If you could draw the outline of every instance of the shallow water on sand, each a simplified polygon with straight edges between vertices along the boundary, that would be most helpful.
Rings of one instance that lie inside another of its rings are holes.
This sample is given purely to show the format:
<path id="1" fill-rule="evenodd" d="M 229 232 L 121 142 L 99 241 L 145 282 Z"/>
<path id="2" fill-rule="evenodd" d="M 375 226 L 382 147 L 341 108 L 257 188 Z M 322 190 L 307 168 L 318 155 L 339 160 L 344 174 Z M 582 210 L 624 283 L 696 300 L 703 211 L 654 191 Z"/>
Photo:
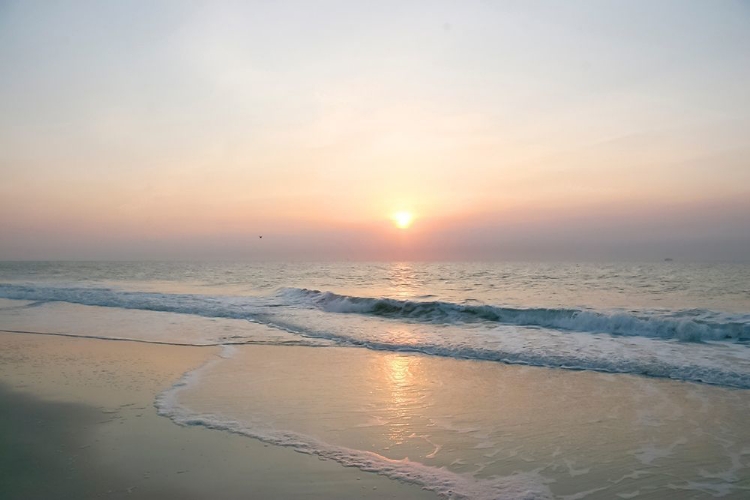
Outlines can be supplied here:
<path id="1" fill-rule="evenodd" d="M 415 354 L 373 352 L 365 350 L 260 347 L 238 348 L 221 362 L 208 367 L 170 399 L 162 399 L 160 408 L 173 418 L 240 431 L 265 440 L 333 458 L 344 465 L 359 465 L 364 451 L 384 457 L 382 463 L 367 463 L 370 468 L 389 475 L 390 460 L 403 460 L 402 468 L 413 479 L 444 494 L 450 491 L 479 498 L 513 498 L 507 492 L 508 481 L 523 482 L 531 497 L 574 495 L 583 491 L 600 492 L 598 498 L 634 495 L 644 498 L 681 498 L 685 491 L 708 495 L 750 490 L 750 429 L 745 425 L 750 403 L 746 392 L 663 380 L 439 358 Z M 439 482 L 412 463 L 428 465 L 432 474 L 442 475 Z M 457 478 L 471 478 L 469 485 Z"/>
<path id="2" fill-rule="evenodd" d="M 220 356 L 160 395 L 156 407 L 175 422 L 220 428 L 405 481 L 416 482 L 449 498 L 664 498 L 743 497 L 750 494 L 750 433 L 744 424 L 750 405 L 750 267 L 738 265 L 636 264 L 308 264 L 251 266 L 238 264 L 0 264 L 0 329 L 159 343 L 227 346 Z"/>

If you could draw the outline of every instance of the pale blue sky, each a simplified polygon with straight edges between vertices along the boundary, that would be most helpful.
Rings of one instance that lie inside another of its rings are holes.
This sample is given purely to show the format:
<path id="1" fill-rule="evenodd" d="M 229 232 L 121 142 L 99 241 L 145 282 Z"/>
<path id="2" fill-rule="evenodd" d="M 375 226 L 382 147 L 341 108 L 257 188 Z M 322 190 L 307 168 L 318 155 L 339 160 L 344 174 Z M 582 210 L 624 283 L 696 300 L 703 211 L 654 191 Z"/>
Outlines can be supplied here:
<path id="1" fill-rule="evenodd" d="M 750 1 L 609 1 L 605 2 L 281 2 L 0 2 L 0 240 L 0 258 L 162 258 L 419 259 L 566 258 L 657 259 L 668 253 L 687 259 L 747 259 L 750 245 Z M 413 210 L 417 221 L 407 232 L 394 230 L 388 218 L 396 210 Z M 262 248 L 252 239 L 266 233 Z"/>

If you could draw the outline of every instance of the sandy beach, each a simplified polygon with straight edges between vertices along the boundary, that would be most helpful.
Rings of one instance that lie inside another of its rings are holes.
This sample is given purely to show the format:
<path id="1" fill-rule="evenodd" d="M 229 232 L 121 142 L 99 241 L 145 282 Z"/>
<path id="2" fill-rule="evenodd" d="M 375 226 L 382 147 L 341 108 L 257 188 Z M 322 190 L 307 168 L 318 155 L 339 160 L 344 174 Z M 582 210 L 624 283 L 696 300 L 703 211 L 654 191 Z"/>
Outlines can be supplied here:
<path id="1" fill-rule="evenodd" d="M 527 309 L 524 326 L 473 317 L 474 313 L 520 314 L 516 308 L 467 308 L 457 303 L 369 298 L 296 288 L 237 295 L 195 284 L 126 281 L 116 286 L 0 284 L 0 415 L 0 498 L 192 498 L 444 498 L 452 500 L 532 500 L 732 498 L 745 498 L 750 488 L 750 432 L 747 427 L 750 358 L 742 344 L 710 340 L 714 332 L 743 332 L 742 316 L 703 312 L 714 320 L 674 320 L 684 312 L 639 313 L 623 321 L 621 312 L 577 312 L 578 323 L 556 329 L 535 325 L 541 317 L 563 319 L 570 309 Z M 636 325 L 629 335 L 587 331 L 593 317 L 601 329 Z M 646 325 L 679 338 L 662 340 L 636 334 Z M 682 331 L 707 337 L 705 342 L 679 340 Z"/>
<path id="2" fill-rule="evenodd" d="M 233 434 L 199 427 L 182 427 L 157 414 L 153 404 L 156 394 L 171 385 L 185 372 L 216 356 L 220 348 L 170 346 L 22 334 L 1 332 L 0 339 L 0 467 L 4 471 L 0 489 L 0 497 L 10 499 L 57 498 L 307 498 L 436 498 L 416 486 L 368 473 Z"/>
<path id="3" fill-rule="evenodd" d="M 0 1 L 0 450 L 0 500 L 112 499 L 263 500 L 396 499 L 491 500 L 750 500 L 750 49 L 750 1 L 395 1 Z"/>

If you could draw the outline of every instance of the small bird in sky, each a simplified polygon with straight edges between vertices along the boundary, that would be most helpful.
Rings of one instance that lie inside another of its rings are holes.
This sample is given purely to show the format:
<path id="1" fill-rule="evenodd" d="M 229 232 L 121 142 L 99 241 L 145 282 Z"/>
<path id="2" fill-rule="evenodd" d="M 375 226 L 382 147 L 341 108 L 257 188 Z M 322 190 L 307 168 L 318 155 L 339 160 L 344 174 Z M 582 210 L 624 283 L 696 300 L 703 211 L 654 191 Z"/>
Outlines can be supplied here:
<path id="1" fill-rule="evenodd" d="M 259 239 L 262 239 L 264 237 L 261 235 L 259 235 Z"/>

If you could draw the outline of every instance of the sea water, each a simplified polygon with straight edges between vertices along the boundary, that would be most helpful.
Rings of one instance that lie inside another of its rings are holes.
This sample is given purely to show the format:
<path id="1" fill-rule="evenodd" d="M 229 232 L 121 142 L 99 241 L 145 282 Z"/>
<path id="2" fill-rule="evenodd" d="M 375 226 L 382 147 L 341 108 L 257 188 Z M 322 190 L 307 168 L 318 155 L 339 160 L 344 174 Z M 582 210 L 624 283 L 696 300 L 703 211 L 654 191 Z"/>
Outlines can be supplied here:
<path id="1" fill-rule="evenodd" d="M 750 430 L 746 424 L 750 404 L 750 266 L 737 264 L 687 264 L 669 262 L 653 264 L 389 263 L 366 264 L 0 263 L 0 326 L 7 330 L 194 345 L 224 345 L 221 357 L 192 372 L 156 399 L 159 412 L 179 423 L 219 428 L 421 485 L 448 498 L 658 498 L 743 497 L 750 494 Z"/>

